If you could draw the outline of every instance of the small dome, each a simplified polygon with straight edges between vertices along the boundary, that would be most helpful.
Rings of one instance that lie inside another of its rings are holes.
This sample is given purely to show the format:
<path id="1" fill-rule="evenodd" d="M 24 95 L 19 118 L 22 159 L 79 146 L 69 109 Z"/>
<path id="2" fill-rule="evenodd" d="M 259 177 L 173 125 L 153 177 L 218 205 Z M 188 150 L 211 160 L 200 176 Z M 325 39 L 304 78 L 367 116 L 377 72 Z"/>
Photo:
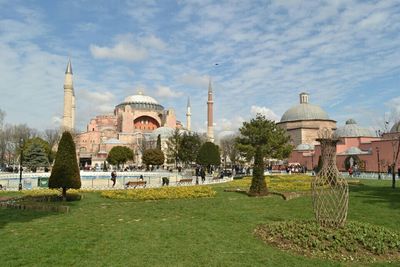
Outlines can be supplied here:
<path id="1" fill-rule="evenodd" d="M 115 138 L 111 138 L 107 140 L 103 143 L 106 144 L 121 144 L 123 143 L 119 140 Z"/>
<path id="2" fill-rule="evenodd" d="M 376 135 L 370 130 L 366 128 L 363 128 L 357 125 L 356 121 L 352 119 L 348 119 L 350 120 L 347 120 L 345 125 L 337 128 L 334 133 L 334 136 L 338 138 L 349 137 L 376 137 Z"/>
<path id="3" fill-rule="evenodd" d="M 394 124 L 390 131 L 390 133 L 395 133 L 400 132 L 400 121 L 398 121 L 398 122 Z"/>
<path id="4" fill-rule="evenodd" d="M 314 145 L 310 144 L 300 144 L 293 150 L 298 150 L 302 151 L 307 150 L 314 150 Z"/>
<path id="5" fill-rule="evenodd" d="M 281 122 L 291 121 L 304 120 L 329 120 L 329 117 L 327 113 L 320 107 L 316 105 L 311 104 L 307 103 L 309 98 L 307 93 L 301 93 L 300 96 L 300 104 L 297 105 L 292 107 L 285 112 L 282 117 L 280 121 Z"/>
<path id="6" fill-rule="evenodd" d="M 371 152 L 367 151 L 363 151 L 357 147 L 351 147 L 349 148 L 345 151 L 341 153 L 338 154 L 342 155 L 357 155 L 368 154 Z"/>
<path id="7" fill-rule="evenodd" d="M 157 136 L 160 135 L 162 139 L 166 139 L 173 135 L 174 131 L 174 129 L 169 127 L 167 127 L 163 126 L 165 127 L 160 127 L 154 130 L 151 134 L 151 138 L 155 140 L 159 137 Z"/>

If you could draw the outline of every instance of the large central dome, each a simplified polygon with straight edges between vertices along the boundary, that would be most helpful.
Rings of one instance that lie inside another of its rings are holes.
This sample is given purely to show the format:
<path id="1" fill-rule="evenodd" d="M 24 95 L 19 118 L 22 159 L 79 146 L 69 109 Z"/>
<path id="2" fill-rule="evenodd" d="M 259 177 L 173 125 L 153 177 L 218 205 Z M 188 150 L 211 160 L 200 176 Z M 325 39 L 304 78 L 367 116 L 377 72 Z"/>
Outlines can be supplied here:
<path id="1" fill-rule="evenodd" d="M 158 104 L 158 102 L 153 98 L 149 96 L 143 94 L 143 92 L 139 91 L 138 94 L 129 96 L 124 99 L 124 103 L 141 103 L 154 104 Z"/>
<path id="2" fill-rule="evenodd" d="M 330 120 L 328 114 L 320 107 L 316 105 L 310 104 L 308 102 L 308 97 L 309 97 L 307 93 L 301 93 L 300 96 L 300 104 L 297 105 L 287 110 L 283 115 L 280 121 L 281 122 L 293 121 L 304 120 Z"/>

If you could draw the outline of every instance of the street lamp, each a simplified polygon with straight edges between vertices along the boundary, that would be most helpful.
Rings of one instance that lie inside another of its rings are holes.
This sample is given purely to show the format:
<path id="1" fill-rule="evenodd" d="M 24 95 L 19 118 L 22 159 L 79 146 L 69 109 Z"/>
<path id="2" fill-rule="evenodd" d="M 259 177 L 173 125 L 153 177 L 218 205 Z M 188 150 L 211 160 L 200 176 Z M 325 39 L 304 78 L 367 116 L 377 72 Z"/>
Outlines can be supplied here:
<path id="1" fill-rule="evenodd" d="M 380 148 L 376 147 L 377 157 L 378 163 L 377 161 L 378 165 L 378 177 L 379 181 L 381 179 L 380 168 L 380 158 L 379 149 Z"/>
<path id="2" fill-rule="evenodd" d="M 22 170 L 23 158 L 23 153 L 24 141 L 22 137 L 20 140 L 19 149 L 20 147 L 20 176 L 18 190 L 21 191 L 22 189 L 22 172 L 23 168 Z"/>

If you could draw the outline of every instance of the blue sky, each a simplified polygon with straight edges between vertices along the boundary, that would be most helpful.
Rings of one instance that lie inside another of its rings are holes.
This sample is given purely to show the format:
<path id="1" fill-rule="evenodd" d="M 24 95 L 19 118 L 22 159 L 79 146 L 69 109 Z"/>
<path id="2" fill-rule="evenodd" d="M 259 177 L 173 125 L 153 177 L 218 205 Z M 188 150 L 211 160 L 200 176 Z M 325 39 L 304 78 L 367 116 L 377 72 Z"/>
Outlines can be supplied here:
<path id="1" fill-rule="evenodd" d="M 141 88 L 165 107 L 175 107 L 178 119 L 184 122 L 187 97 L 191 96 L 192 110 L 192 127 L 199 131 L 206 131 L 206 104 L 208 77 L 212 77 L 215 94 L 215 122 L 217 130 L 234 130 L 258 112 L 266 114 L 269 118 L 279 120 L 284 111 L 298 103 L 298 94 L 303 91 L 310 92 L 310 103 L 321 105 L 340 126 L 347 118 L 354 118 L 359 124 L 373 128 L 381 125 L 384 117 L 394 110 L 400 111 L 400 3 L 396 1 L 259 1 L 212 1 L 204 0 L 182 1 L 88 1 L 10 1 L 0 0 L 0 108 L 7 112 L 6 123 L 23 123 L 39 129 L 56 128 L 62 115 L 64 71 L 69 57 L 72 61 L 75 91 L 77 99 L 77 128 L 82 130 L 93 116 L 112 112 L 115 105 Z"/>

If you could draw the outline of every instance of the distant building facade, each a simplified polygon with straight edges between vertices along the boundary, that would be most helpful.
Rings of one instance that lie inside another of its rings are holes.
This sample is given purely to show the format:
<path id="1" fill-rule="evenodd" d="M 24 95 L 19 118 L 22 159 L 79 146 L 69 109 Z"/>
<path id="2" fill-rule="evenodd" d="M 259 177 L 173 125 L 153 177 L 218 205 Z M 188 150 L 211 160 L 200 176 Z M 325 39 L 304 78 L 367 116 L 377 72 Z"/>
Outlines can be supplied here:
<path id="1" fill-rule="evenodd" d="M 312 146 L 319 143 L 315 140 L 318 138 L 318 133 L 321 129 L 326 128 L 332 130 L 332 131 L 336 129 L 336 121 L 330 119 L 327 113 L 320 107 L 309 103 L 309 94 L 304 92 L 300 94 L 300 103 L 292 107 L 285 112 L 277 124 L 281 128 L 285 129 L 290 137 L 292 145 L 296 147 L 300 145 L 307 146 Z"/>
<path id="2" fill-rule="evenodd" d="M 135 164 L 141 164 L 141 157 L 143 142 L 154 142 L 157 137 L 151 134 L 161 127 L 171 129 L 180 128 L 181 124 L 176 119 L 175 111 L 172 109 L 166 109 L 153 98 L 142 93 L 144 92 L 138 92 L 138 94 L 126 97 L 123 102 L 116 106 L 112 115 L 100 115 L 92 118 L 88 124 L 85 132 L 77 134 L 75 140 L 78 154 L 81 166 L 96 166 L 101 166 L 105 160 L 110 150 L 115 146 L 126 146 L 131 148 L 135 153 Z"/>

